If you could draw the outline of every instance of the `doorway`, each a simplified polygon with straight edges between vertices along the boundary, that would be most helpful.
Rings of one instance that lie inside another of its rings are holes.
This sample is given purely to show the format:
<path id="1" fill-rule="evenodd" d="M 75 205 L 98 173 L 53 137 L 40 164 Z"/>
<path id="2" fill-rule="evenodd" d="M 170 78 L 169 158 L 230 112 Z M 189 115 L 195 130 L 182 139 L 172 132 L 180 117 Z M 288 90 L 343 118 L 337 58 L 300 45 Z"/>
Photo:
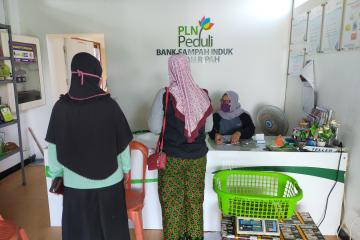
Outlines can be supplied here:
<path id="1" fill-rule="evenodd" d="M 102 88 L 106 91 L 106 86 L 107 74 L 106 67 L 105 44 L 104 34 L 92 34 L 49 34 L 46 36 L 49 61 L 49 68 L 52 93 L 50 97 L 52 103 L 55 103 L 60 95 L 67 93 L 70 86 L 71 72 L 71 60 L 74 55 L 80 52 L 86 52 L 96 57 L 100 62 L 103 69 L 102 78 Z"/>

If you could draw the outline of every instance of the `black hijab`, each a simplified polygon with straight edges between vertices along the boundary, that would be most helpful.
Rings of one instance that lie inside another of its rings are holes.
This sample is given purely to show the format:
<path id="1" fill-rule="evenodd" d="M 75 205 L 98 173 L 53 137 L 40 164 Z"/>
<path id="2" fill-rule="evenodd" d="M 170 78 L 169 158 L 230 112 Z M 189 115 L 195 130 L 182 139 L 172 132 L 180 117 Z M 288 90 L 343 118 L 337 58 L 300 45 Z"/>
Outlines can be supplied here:
<path id="1" fill-rule="evenodd" d="M 68 95 L 74 98 L 78 98 L 82 99 L 91 97 L 96 96 L 102 94 L 107 94 L 99 87 L 100 79 L 102 72 L 102 68 L 99 62 L 95 57 L 88 53 L 83 52 L 75 55 L 72 60 L 71 65 L 72 76 L 71 79 L 71 85 L 69 90 Z M 94 75 L 95 76 L 90 76 L 86 75 L 82 76 L 82 73 Z"/>
<path id="2" fill-rule="evenodd" d="M 83 85 L 81 82 L 81 75 L 76 74 L 72 74 L 71 85 L 68 95 L 62 95 L 53 108 L 47 132 L 46 141 L 55 144 L 57 148 L 57 155 L 59 162 L 69 169 L 82 176 L 92 179 L 104 179 L 108 177 L 117 170 L 118 166 L 117 159 L 117 155 L 125 150 L 127 146 L 132 139 L 132 135 L 127 121 L 122 111 L 117 103 L 106 93 L 99 86 L 99 78 L 86 75 L 83 76 Z M 74 56 L 71 66 L 72 71 L 76 72 L 81 71 L 81 72 L 101 76 L 102 70 L 99 61 L 91 55 L 86 53 L 80 53 Z"/>

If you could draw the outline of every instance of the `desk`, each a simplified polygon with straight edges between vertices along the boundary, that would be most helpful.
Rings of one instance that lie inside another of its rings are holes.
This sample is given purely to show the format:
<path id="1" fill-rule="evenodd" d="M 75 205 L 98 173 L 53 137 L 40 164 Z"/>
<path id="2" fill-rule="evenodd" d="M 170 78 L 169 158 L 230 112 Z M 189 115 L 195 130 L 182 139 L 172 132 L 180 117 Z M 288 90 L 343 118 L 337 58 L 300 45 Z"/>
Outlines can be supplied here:
<path id="1" fill-rule="evenodd" d="M 304 198 L 298 203 L 298 211 L 305 211 L 310 213 L 316 222 L 320 219 L 324 209 L 327 196 L 335 180 L 340 153 L 298 152 L 275 152 L 263 151 L 264 145 L 257 146 L 249 144 L 244 144 L 236 146 L 223 145 L 217 146 L 208 142 L 209 150 L 207 157 L 207 163 L 205 179 L 204 212 L 204 231 L 219 231 L 221 219 L 217 201 L 217 196 L 212 187 L 212 182 L 213 172 L 221 169 L 236 168 L 251 169 L 282 172 L 291 176 L 297 180 L 304 193 Z M 320 228 L 321 232 L 325 235 L 335 235 L 340 222 L 342 201 L 344 192 L 344 176 L 347 168 L 348 154 L 343 152 L 340 165 L 339 181 L 330 196 L 326 218 Z M 162 229 L 161 208 L 158 197 L 157 188 L 157 171 L 147 171 L 146 176 L 146 190 L 145 205 L 143 211 L 143 217 L 144 229 Z M 49 206 L 50 210 L 51 226 L 61 226 L 61 197 L 49 193 Z M 135 135 L 135 140 L 142 142 L 150 148 L 154 148 L 157 137 L 151 133 Z M 142 182 L 133 178 L 132 184 L 136 185 Z M 133 171 L 139 168 L 134 164 L 132 167 Z M 47 177 L 47 183 L 50 188 L 50 181 Z M 45 154 L 45 163 L 47 163 L 47 154 Z"/>

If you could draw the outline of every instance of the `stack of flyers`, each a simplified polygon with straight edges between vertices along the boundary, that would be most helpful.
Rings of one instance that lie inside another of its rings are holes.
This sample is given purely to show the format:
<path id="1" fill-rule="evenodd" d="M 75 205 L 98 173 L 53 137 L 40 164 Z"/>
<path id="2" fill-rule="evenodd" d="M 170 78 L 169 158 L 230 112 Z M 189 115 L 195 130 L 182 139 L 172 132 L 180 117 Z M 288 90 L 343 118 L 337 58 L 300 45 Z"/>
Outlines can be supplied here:
<path id="1" fill-rule="evenodd" d="M 299 212 L 301 213 L 295 212 L 297 213 L 293 216 L 296 216 L 301 217 L 303 225 L 304 224 L 315 224 L 310 214 L 311 213 L 305 212 Z"/>
<path id="2" fill-rule="evenodd" d="M 295 213 L 290 219 L 284 220 L 280 223 L 283 224 L 315 224 L 311 216 L 308 212 L 295 212 Z"/>
<path id="3" fill-rule="evenodd" d="M 313 220 L 311 216 L 308 212 L 295 212 L 292 218 L 287 220 L 282 221 L 279 226 L 281 231 L 281 237 L 271 236 L 242 235 L 236 235 L 236 218 L 228 216 L 223 216 L 221 224 L 221 232 L 222 240 L 238 239 L 241 240 L 325 240 L 325 239 L 316 225 Z"/>
<path id="4" fill-rule="evenodd" d="M 235 224 L 236 218 L 231 216 L 223 216 L 221 223 L 221 234 L 223 237 L 234 238 L 235 238 L 235 233 L 236 229 Z"/>
<path id="5" fill-rule="evenodd" d="M 325 240 L 325 239 L 318 228 L 315 224 L 302 224 L 298 226 L 301 229 L 307 240 Z"/>
<path id="6" fill-rule="evenodd" d="M 333 112 L 331 109 L 328 109 L 324 107 L 321 107 L 317 106 L 317 107 L 313 109 L 311 113 L 308 115 L 307 120 L 311 123 L 316 123 L 319 125 L 317 126 L 322 126 L 328 124 L 332 118 Z"/>
<path id="7" fill-rule="evenodd" d="M 238 235 L 238 236 L 231 238 L 233 237 L 223 237 L 222 240 L 234 240 L 232 239 L 241 240 L 280 240 L 280 238 L 279 237 L 265 236 L 256 236 L 244 235 L 242 236 Z"/>
<path id="8" fill-rule="evenodd" d="M 280 225 L 281 233 L 281 237 L 282 239 L 295 240 L 301 240 L 303 239 L 302 236 L 296 226 L 297 225 L 289 224 L 282 224 Z"/>

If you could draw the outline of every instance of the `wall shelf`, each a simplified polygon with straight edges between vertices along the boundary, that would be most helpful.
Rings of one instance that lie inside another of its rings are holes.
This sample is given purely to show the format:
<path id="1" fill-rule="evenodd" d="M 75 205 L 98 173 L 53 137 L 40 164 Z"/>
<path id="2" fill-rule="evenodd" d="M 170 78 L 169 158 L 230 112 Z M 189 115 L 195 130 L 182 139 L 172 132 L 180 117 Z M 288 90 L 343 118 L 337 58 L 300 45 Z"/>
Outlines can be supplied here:
<path id="1" fill-rule="evenodd" d="M 17 150 L 8 152 L 1 156 L 0 157 L 0 161 L 1 161 L 11 156 L 20 152 L 20 151 L 18 148 Z"/>
<path id="2" fill-rule="evenodd" d="M 0 57 L 0 60 L 7 60 L 11 62 L 11 66 L 12 78 L 5 80 L 0 80 L 0 84 L 5 84 L 12 83 L 14 84 L 7 86 L 9 87 L 11 86 L 14 96 L 14 107 L 16 111 L 16 119 L 10 122 L 4 123 L 0 123 L 0 129 L 13 125 L 17 125 L 18 139 L 18 144 L 19 146 L 17 150 L 8 152 L 0 156 L 0 161 L 1 161 L 15 154 L 20 153 L 21 168 L 22 178 L 22 184 L 25 185 L 26 181 L 24 165 L 24 160 L 23 151 L 22 138 L 20 122 L 20 111 L 19 107 L 18 98 L 17 83 L 13 80 L 16 79 L 15 63 L 13 47 L 13 43 L 11 29 L 10 25 L 0 24 L 0 30 L 6 30 L 8 36 L 8 40 L 9 52 L 10 57 Z"/>
<path id="3" fill-rule="evenodd" d="M 1 57 L 0 55 L 0 61 L 9 60 L 11 60 L 11 57 Z"/>
<path id="4" fill-rule="evenodd" d="M 0 80 L 0 84 L 4 84 L 13 83 L 13 80 Z"/>
<path id="5" fill-rule="evenodd" d="M 7 126 L 11 126 L 12 125 L 17 124 L 17 120 L 13 120 L 13 121 L 5 123 L 0 123 L 0 129 L 7 127 Z"/>

